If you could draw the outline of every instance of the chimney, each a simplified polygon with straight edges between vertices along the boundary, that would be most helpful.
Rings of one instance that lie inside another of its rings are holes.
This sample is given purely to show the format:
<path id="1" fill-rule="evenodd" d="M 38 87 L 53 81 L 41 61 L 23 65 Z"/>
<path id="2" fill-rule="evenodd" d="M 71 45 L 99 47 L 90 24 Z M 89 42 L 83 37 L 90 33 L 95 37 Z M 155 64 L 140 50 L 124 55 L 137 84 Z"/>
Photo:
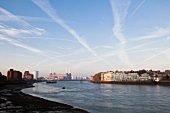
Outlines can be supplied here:
<path id="1" fill-rule="evenodd" d="M 68 73 L 68 70 L 66 66 L 66 73 Z"/>
<path id="2" fill-rule="evenodd" d="M 70 66 L 68 69 L 69 69 L 68 73 L 72 73 L 71 72 Z"/>

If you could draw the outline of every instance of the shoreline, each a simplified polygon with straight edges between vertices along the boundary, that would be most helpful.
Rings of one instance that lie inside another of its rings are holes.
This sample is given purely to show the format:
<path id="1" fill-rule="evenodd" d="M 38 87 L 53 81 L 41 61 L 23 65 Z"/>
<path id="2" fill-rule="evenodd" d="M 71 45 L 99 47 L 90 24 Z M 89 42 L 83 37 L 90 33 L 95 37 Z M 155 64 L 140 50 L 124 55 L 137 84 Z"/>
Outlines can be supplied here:
<path id="1" fill-rule="evenodd" d="M 128 85 L 156 85 L 154 86 L 159 85 L 166 86 L 170 86 L 170 80 L 163 80 L 158 82 L 154 81 L 89 81 L 93 83 L 106 84 L 113 84 Z"/>
<path id="2" fill-rule="evenodd" d="M 58 112 L 63 113 L 89 113 L 86 111 L 78 108 L 74 108 L 73 106 L 61 103 L 48 100 L 38 97 L 23 93 L 21 90 L 25 88 L 35 87 L 32 84 L 34 83 L 26 83 L 28 84 L 11 85 L 7 85 L 0 87 L 0 112 L 6 113 L 13 112 L 25 112 L 29 113 L 36 112 L 41 112 L 41 113 L 45 112 L 45 113 L 49 112 L 58 113 Z"/>

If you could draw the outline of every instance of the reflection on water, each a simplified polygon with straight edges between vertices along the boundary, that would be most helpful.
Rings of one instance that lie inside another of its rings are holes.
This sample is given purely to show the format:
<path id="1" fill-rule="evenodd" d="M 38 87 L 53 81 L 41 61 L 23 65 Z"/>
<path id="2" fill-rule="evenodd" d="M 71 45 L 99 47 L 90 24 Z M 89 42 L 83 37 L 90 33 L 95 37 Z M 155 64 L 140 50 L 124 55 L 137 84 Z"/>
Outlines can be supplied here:
<path id="1" fill-rule="evenodd" d="M 160 93 L 160 86 L 158 85 L 156 86 L 157 92 L 159 95 Z"/>
<path id="2" fill-rule="evenodd" d="M 40 96 L 44 98 L 59 102 L 61 102 L 72 105 L 76 107 L 81 108 L 93 113 L 146 113 L 161 113 L 159 112 L 165 113 L 169 113 L 170 109 L 170 87 L 161 86 L 155 85 L 127 85 L 105 84 L 96 84 L 88 82 L 85 82 L 81 83 L 78 81 L 59 81 L 55 84 L 37 83 L 36 83 L 34 88 L 24 89 L 23 91 L 27 93 Z M 62 87 L 64 87 L 67 89 L 62 89 Z"/>
<path id="3" fill-rule="evenodd" d="M 46 85 L 36 84 L 33 85 L 36 87 L 33 87 L 33 90 L 37 92 L 51 93 L 55 92 L 55 91 L 58 89 L 54 87 L 50 87 Z"/>

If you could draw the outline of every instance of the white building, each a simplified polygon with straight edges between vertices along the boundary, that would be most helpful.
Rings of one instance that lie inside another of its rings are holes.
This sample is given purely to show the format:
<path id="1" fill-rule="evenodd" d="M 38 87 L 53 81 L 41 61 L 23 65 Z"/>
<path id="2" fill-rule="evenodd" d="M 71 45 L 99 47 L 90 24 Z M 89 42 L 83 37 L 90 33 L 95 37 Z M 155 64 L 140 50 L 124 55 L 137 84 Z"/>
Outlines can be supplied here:
<path id="1" fill-rule="evenodd" d="M 140 81 L 146 81 L 151 80 L 151 76 L 150 78 L 149 74 L 145 73 L 143 74 L 141 74 L 141 76 L 139 78 Z"/>
<path id="2" fill-rule="evenodd" d="M 114 72 L 112 71 L 106 71 L 108 72 L 101 73 L 101 81 L 113 81 L 113 76 Z"/>
<path id="3" fill-rule="evenodd" d="M 126 80 L 127 76 L 128 75 L 121 71 L 118 72 L 115 72 L 114 75 L 113 79 L 115 80 L 113 81 L 122 81 Z"/>
<path id="4" fill-rule="evenodd" d="M 34 80 L 35 78 L 37 80 L 39 75 L 39 71 L 33 71 Z"/>
<path id="5" fill-rule="evenodd" d="M 119 72 L 108 71 L 106 72 L 101 73 L 101 81 L 125 81 L 127 78 L 127 74 L 125 74 L 125 73 L 121 71 Z"/>
<path id="6" fill-rule="evenodd" d="M 149 74 L 145 73 L 140 75 L 140 77 L 138 73 L 128 73 L 126 74 L 125 72 L 121 71 L 114 71 L 116 72 L 110 71 L 105 72 L 101 73 L 101 81 L 105 82 L 104 81 L 110 82 L 113 81 L 146 81 L 151 80 L 151 76 L 150 78 Z"/>
<path id="7" fill-rule="evenodd" d="M 138 81 L 139 79 L 139 74 L 137 73 L 128 73 L 127 80 L 128 81 Z"/>

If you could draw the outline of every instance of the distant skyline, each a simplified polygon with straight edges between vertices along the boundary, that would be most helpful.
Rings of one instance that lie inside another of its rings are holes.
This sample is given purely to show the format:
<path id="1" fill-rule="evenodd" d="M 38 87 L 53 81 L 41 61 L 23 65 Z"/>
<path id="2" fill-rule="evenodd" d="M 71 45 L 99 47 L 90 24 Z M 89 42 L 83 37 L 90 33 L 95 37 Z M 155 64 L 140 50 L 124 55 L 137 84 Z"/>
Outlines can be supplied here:
<path id="1" fill-rule="evenodd" d="M 40 71 L 39 75 L 45 77 L 49 75 L 51 67 L 54 73 L 65 73 L 65 68 L 70 67 L 73 76 L 90 76 L 102 71 L 119 70 L 137 70 L 144 69 L 163 70 L 170 69 L 170 0 L 99 0 L 24 0 L 0 0 L 0 72 L 6 75 L 6 72 L 11 68 L 22 72 L 27 71 L 33 72 L 35 70 Z"/>

